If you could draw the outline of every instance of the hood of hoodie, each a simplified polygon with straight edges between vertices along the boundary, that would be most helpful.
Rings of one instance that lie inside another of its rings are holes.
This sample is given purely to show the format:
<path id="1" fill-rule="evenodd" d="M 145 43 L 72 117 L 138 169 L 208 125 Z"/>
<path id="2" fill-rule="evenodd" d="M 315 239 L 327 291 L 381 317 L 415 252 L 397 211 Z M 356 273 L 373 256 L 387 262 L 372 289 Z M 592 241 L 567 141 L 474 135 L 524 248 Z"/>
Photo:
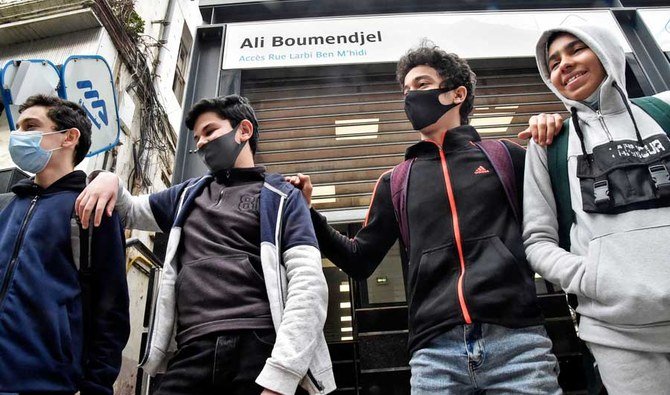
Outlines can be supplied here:
<path id="1" fill-rule="evenodd" d="M 30 196 L 41 195 L 66 191 L 70 191 L 81 192 L 86 187 L 87 177 L 83 171 L 76 170 L 65 175 L 46 188 L 47 189 L 41 187 L 34 182 L 34 176 L 28 179 L 24 179 L 16 183 L 10 190 L 19 196 Z"/>
<path id="2" fill-rule="evenodd" d="M 603 27 L 583 25 L 579 26 L 569 26 L 556 28 L 545 31 L 538 40 L 536 47 L 536 56 L 537 66 L 541 76 L 545 83 L 561 100 L 569 111 L 574 108 L 583 116 L 595 116 L 595 112 L 584 103 L 576 100 L 572 100 L 562 95 L 550 80 L 550 71 L 548 67 L 548 48 L 547 44 L 549 37 L 558 32 L 568 33 L 576 37 L 586 44 L 595 54 L 599 59 L 606 73 L 606 78 L 600 86 L 599 103 L 601 113 L 606 114 L 617 113 L 625 110 L 624 99 L 614 86 L 615 83 L 627 98 L 625 83 L 625 53 L 617 37 Z"/>

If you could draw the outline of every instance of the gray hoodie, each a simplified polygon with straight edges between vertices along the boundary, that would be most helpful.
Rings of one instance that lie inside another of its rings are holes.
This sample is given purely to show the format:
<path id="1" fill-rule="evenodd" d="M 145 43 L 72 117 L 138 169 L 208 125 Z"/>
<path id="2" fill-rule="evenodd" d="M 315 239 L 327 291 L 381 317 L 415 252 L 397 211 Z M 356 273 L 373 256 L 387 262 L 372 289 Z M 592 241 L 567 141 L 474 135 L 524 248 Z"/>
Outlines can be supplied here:
<path id="1" fill-rule="evenodd" d="M 548 170 L 546 148 L 530 143 L 526 159 L 524 190 L 524 240 L 527 257 L 533 269 L 546 279 L 559 285 L 567 292 L 577 294 L 579 301 L 578 312 L 582 314 L 580 325 L 580 337 L 586 341 L 626 349 L 655 352 L 670 352 L 670 207 L 631 211 L 614 215 L 586 213 L 582 210 L 582 199 L 579 180 L 576 176 L 577 158 L 582 152 L 579 140 L 571 123 L 567 157 L 572 207 L 575 213 L 575 222 L 570 230 L 571 252 L 565 251 L 558 246 L 558 228 L 556 207 Z M 546 32 L 539 39 L 536 50 L 537 66 L 546 84 L 561 99 L 568 109 L 575 108 L 585 139 L 586 151 L 590 153 L 595 147 L 610 141 L 637 140 L 631 115 L 625 108 L 625 55 L 616 38 L 603 29 L 591 26 L 557 28 Z M 565 31 L 581 39 L 599 58 L 605 69 L 607 76 L 600 89 L 599 114 L 581 102 L 568 99 L 560 94 L 550 81 L 547 63 L 547 40 L 554 31 Z M 642 109 L 628 102 L 643 138 L 664 132 Z M 664 92 L 656 96 L 670 103 L 670 92 Z M 614 81 L 623 91 L 623 96 L 614 88 Z"/>

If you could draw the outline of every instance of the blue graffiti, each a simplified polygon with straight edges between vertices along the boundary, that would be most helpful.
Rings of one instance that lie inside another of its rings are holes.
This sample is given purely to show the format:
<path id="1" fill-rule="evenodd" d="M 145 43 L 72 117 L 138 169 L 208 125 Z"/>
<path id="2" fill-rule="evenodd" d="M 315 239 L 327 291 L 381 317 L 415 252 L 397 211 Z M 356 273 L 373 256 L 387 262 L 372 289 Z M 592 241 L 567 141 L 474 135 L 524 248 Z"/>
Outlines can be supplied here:
<path id="1" fill-rule="evenodd" d="M 94 99 L 98 99 L 92 101 L 91 104 L 92 109 L 101 109 L 97 112 L 97 116 L 90 111 L 82 99 L 79 100 L 79 104 L 82 106 L 94 125 L 99 129 L 104 125 L 108 127 L 109 123 L 106 102 L 100 98 L 98 91 L 93 89 L 92 81 L 88 80 L 76 81 L 76 86 L 81 90 L 86 90 L 84 93 L 84 98 L 89 100 Z"/>

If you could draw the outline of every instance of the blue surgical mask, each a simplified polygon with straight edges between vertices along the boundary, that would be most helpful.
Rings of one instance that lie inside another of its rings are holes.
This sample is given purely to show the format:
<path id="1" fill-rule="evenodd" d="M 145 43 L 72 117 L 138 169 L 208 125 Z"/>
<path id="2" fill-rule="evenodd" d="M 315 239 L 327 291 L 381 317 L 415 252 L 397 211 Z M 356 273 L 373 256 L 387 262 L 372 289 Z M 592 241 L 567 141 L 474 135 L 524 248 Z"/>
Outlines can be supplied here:
<path id="1" fill-rule="evenodd" d="M 66 132 L 68 129 L 52 132 L 28 131 L 10 131 L 9 152 L 13 162 L 22 170 L 35 174 L 41 172 L 47 165 L 52 155 L 52 152 L 63 147 L 60 147 L 50 150 L 43 149 L 40 144 L 43 136 Z"/>

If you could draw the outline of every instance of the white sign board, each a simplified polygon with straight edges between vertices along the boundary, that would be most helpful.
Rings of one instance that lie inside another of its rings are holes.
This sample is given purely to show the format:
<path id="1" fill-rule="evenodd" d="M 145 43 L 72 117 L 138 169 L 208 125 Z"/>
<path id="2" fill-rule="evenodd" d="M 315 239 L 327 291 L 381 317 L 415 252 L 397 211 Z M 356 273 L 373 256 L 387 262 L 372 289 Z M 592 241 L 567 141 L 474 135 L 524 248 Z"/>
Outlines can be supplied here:
<path id="1" fill-rule="evenodd" d="M 38 59 L 32 60 L 10 61 L 5 65 L 0 73 L 0 87 L 2 91 L 2 99 L 7 111 L 7 115 L 10 129 L 16 129 L 15 123 L 18 119 L 19 115 L 18 109 L 26 100 L 29 97 L 36 94 L 43 94 L 49 96 L 58 96 L 57 88 L 60 82 L 60 78 L 58 70 L 53 64 L 46 60 Z"/>
<path id="2" fill-rule="evenodd" d="M 639 13 L 642 19 L 661 49 L 665 52 L 670 52 L 670 8 L 656 8 L 654 9 L 648 9 L 638 10 Z"/>
<path id="3" fill-rule="evenodd" d="M 115 90 L 112 73 L 104 58 L 97 56 L 72 56 L 65 61 L 61 69 L 62 92 L 61 96 L 66 99 L 77 103 L 83 107 L 92 123 L 92 144 L 87 156 L 92 156 L 110 149 L 118 144 L 120 131 Z"/>
<path id="4" fill-rule="evenodd" d="M 535 53 L 535 44 L 541 33 L 551 27 L 580 24 L 596 24 L 609 29 L 619 38 L 626 51 L 631 51 L 611 13 L 606 10 L 593 11 L 494 12 L 486 13 L 457 13 L 390 15 L 302 20 L 288 20 L 248 23 L 227 24 L 222 65 L 222 69 L 243 69 L 300 66 L 395 62 L 409 49 L 418 45 L 425 37 L 447 51 L 468 59 L 483 58 L 533 57 Z"/>

